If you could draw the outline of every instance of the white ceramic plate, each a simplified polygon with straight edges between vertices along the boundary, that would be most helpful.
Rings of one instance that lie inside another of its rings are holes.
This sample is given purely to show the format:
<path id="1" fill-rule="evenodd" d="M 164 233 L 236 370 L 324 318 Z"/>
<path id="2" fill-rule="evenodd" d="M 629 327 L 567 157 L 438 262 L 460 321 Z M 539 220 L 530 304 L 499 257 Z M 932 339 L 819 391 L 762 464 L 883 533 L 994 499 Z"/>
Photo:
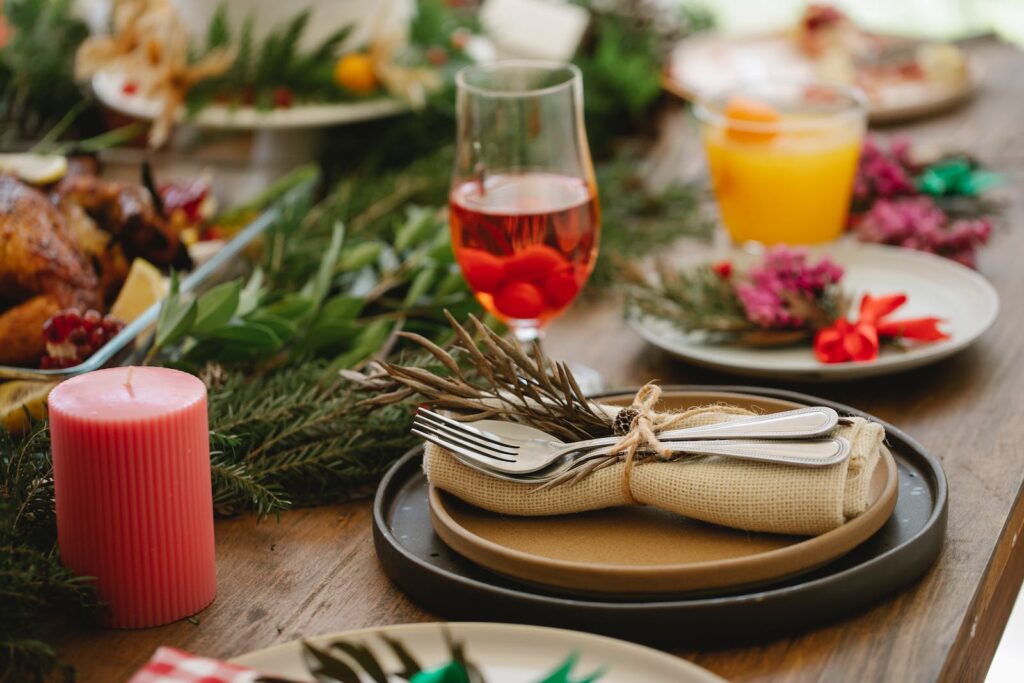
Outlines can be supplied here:
<path id="1" fill-rule="evenodd" d="M 465 642 L 467 658 L 477 664 L 489 683 L 532 683 L 564 661 L 569 654 L 578 653 L 577 676 L 589 673 L 603 667 L 607 673 L 599 679 L 601 683 L 724 683 L 723 679 L 684 659 L 646 647 L 606 637 L 568 630 L 522 625 L 491 623 L 454 622 L 395 625 L 350 631 L 309 639 L 314 644 L 325 644 L 339 638 L 363 643 L 371 648 L 386 667 L 398 668 L 399 664 L 376 636 L 383 634 L 400 640 L 424 668 L 439 666 L 450 659 L 441 629 L 446 627 L 456 639 Z M 230 661 L 268 674 L 310 680 L 300 654 L 300 643 L 296 641 L 243 655 Z"/>
<path id="2" fill-rule="evenodd" d="M 231 107 L 220 105 L 211 105 L 202 109 L 190 123 L 201 128 L 228 129 L 288 129 L 318 127 L 351 123 L 390 116 L 406 111 L 409 105 L 390 96 L 357 102 L 320 104 L 303 104 L 288 108 L 262 110 L 251 107 Z M 105 105 L 135 118 L 151 120 L 159 115 L 162 105 L 156 101 L 137 94 L 126 94 L 123 89 L 126 79 L 123 74 L 111 71 L 100 71 L 93 77 L 92 86 L 97 98 Z M 179 119 L 185 118 L 183 112 Z"/>
<path id="3" fill-rule="evenodd" d="M 893 314 L 894 319 L 936 315 L 945 321 L 941 328 L 951 336 L 948 340 L 915 346 L 908 350 L 884 348 L 876 361 L 861 363 L 824 364 L 816 360 L 810 345 L 771 349 L 757 349 L 705 343 L 698 336 L 682 332 L 667 320 L 644 316 L 632 322 L 634 329 L 650 343 L 695 364 L 746 376 L 789 380 L 812 381 L 848 380 L 896 373 L 943 359 L 967 347 L 979 338 L 995 321 L 999 308 L 999 296 L 989 282 L 975 271 L 947 259 L 924 253 L 896 247 L 877 245 L 840 244 L 811 251 L 816 257 L 826 254 L 845 269 L 842 285 L 851 298 L 854 316 L 864 292 L 877 296 L 900 292 L 907 294 L 908 302 Z"/>
<path id="4" fill-rule="evenodd" d="M 671 55 L 664 80 L 665 89 L 685 99 L 693 99 L 707 92 L 721 92 L 744 82 L 755 82 L 768 78 L 788 80 L 804 80 L 818 78 L 815 63 L 802 54 L 787 35 L 769 34 L 733 38 L 712 34 L 704 34 L 680 41 Z M 980 79 L 978 65 L 968 58 L 967 79 L 953 86 L 926 81 L 912 80 L 885 82 L 870 94 L 869 117 L 875 123 L 901 121 L 925 116 L 948 109 L 971 95 Z"/>

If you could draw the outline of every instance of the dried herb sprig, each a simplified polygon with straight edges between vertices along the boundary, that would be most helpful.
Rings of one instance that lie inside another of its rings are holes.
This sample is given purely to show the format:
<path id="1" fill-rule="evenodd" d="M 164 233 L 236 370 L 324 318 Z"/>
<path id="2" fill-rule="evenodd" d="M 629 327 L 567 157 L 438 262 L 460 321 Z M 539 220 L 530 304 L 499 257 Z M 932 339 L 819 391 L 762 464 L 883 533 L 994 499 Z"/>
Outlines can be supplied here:
<path id="1" fill-rule="evenodd" d="M 388 405 L 419 395 L 440 409 L 452 411 L 459 419 L 470 420 L 497 418 L 527 424 L 567 439 L 593 438 L 612 434 L 612 417 L 588 400 L 566 364 L 551 361 L 536 342 L 528 348 L 493 331 L 473 316 L 469 317 L 470 332 L 446 311 L 446 316 L 455 334 L 450 351 L 417 334 L 403 332 L 398 335 L 419 346 L 434 357 L 444 367 L 441 374 L 420 367 L 390 363 L 375 364 L 367 373 L 344 371 L 341 375 L 365 388 L 382 392 L 363 403 L 370 406 Z"/>

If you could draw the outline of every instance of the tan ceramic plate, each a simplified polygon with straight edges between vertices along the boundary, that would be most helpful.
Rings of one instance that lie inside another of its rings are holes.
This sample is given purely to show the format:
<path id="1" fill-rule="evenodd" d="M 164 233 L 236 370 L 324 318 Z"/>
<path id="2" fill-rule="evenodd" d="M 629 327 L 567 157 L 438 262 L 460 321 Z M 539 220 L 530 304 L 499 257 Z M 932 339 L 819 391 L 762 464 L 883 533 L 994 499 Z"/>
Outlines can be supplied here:
<path id="1" fill-rule="evenodd" d="M 803 573 L 840 557 L 870 537 L 888 520 L 896 504 L 898 477 L 894 456 L 883 448 L 883 461 L 877 469 L 870 488 L 873 502 L 863 514 L 839 528 L 813 538 L 747 532 L 711 525 L 648 507 L 619 508 L 555 517 L 512 517 L 481 510 L 432 487 L 429 494 L 432 525 L 441 539 L 458 553 L 495 572 L 527 582 L 583 594 L 622 597 L 679 595 L 684 593 L 738 590 Z M 722 392 L 670 392 L 663 397 L 666 407 L 679 409 L 721 401 L 773 413 L 800 405 L 772 398 Z"/>

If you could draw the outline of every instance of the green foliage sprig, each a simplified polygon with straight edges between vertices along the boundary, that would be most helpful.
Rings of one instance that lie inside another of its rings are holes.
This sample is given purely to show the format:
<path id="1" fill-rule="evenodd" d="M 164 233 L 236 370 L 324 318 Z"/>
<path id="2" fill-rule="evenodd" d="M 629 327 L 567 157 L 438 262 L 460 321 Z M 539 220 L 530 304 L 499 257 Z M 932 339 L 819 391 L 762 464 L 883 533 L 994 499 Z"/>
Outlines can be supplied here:
<path id="1" fill-rule="evenodd" d="M 75 576 L 59 562 L 56 546 L 56 522 L 53 501 L 53 484 L 48 431 L 45 423 L 35 422 L 27 433 L 17 439 L 0 428 L 0 681 L 29 681 L 55 672 L 70 678 L 69 670 L 61 665 L 52 647 L 38 636 L 41 614 L 59 614 L 68 618 L 85 614 L 98 606 L 94 591 L 89 581 Z"/>
<path id="2" fill-rule="evenodd" d="M 87 26 L 72 14 L 72 0 L 6 0 L 3 5 L 3 17 L 6 22 L 9 40 L 0 50 L 0 117 L 7 123 L 5 136 L 13 132 L 25 140 L 41 134 L 72 110 L 76 110 L 78 126 L 82 126 L 89 122 L 95 123 L 95 117 L 85 115 L 81 109 L 93 110 L 93 106 L 74 81 L 74 59 L 78 47 L 88 34 Z M 97 132 L 94 125 L 88 132 Z"/>

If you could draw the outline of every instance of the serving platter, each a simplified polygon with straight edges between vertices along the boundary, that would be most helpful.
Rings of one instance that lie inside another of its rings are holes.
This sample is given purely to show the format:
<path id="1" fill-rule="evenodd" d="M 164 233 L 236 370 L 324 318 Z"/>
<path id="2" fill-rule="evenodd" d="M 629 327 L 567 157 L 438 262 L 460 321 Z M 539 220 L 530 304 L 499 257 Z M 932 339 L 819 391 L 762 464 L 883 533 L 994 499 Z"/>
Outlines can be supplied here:
<path id="1" fill-rule="evenodd" d="M 746 376 L 795 381 L 831 381 L 857 379 L 897 373 L 941 360 L 963 350 L 980 339 L 997 318 L 1000 304 L 998 294 L 989 282 L 977 272 L 945 258 L 909 249 L 882 245 L 841 243 L 809 250 L 814 257 L 826 256 L 844 268 L 842 286 L 856 306 L 865 292 L 876 296 L 899 292 L 907 294 L 908 302 L 893 316 L 901 318 L 935 315 L 943 319 L 942 328 L 951 336 L 947 340 L 911 346 L 907 349 L 885 348 L 874 361 L 825 364 L 816 359 L 810 344 L 768 348 L 755 348 L 707 342 L 701 335 L 687 333 L 679 329 L 669 320 L 647 316 L 634 317 L 631 321 L 632 328 L 648 342 L 682 359 L 697 365 Z"/>
<path id="2" fill-rule="evenodd" d="M 941 550 L 946 524 L 947 502 L 945 477 L 938 462 L 900 429 L 847 406 L 800 393 L 758 387 L 665 387 L 665 394 L 719 391 L 787 401 L 803 405 L 829 405 L 843 414 L 867 417 L 883 424 L 897 468 L 900 488 L 895 510 L 879 531 L 845 555 L 807 573 L 736 593 L 667 598 L 583 597 L 548 587 L 539 587 L 495 573 L 455 552 L 434 532 L 429 519 L 428 484 L 421 470 L 422 451 L 415 448 L 398 461 L 381 482 L 374 502 L 374 535 L 376 551 L 386 573 L 415 600 L 438 615 L 454 619 L 496 619 L 592 631 L 660 645 L 726 644 L 775 636 L 838 619 L 905 586 L 929 568 Z M 602 397 L 607 400 L 634 395 L 626 392 Z"/>
<path id="3" fill-rule="evenodd" d="M 724 683 L 722 679 L 703 668 L 676 656 L 631 643 L 587 633 L 542 627 L 495 623 L 423 623 L 383 626 L 342 632 L 308 639 L 315 646 L 325 646 L 340 639 L 362 643 L 371 648 L 385 668 L 399 669 L 401 665 L 383 644 L 383 637 L 397 639 L 424 668 L 440 666 L 451 659 L 445 639 L 445 632 L 464 643 L 468 659 L 478 666 L 489 683 L 528 683 L 548 674 L 574 652 L 580 658 L 573 670 L 584 674 L 603 669 L 600 683 Z M 249 667 L 266 674 L 305 680 L 308 676 L 301 654 L 301 640 L 237 656 L 230 662 Z"/>
<path id="4" fill-rule="evenodd" d="M 432 486 L 427 494 L 433 529 L 451 549 L 498 574 L 579 595 L 622 597 L 663 597 L 700 592 L 736 592 L 811 570 L 843 555 L 873 535 L 888 520 L 896 504 L 898 484 L 896 463 L 888 449 L 883 450 L 870 487 L 871 504 L 865 512 L 840 527 L 815 537 L 746 532 L 688 519 L 647 506 L 636 506 L 549 517 L 515 517 L 482 510 Z M 765 413 L 793 409 L 800 405 L 772 398 L 715 392 L 678 392 L 662 401 L 665 409 L 680 410 L 722 402 Z"/>
<path id="5" fill-rule="evenodd" d="M 215 129 L 242 129 L 279 130 L 323 127 L 353 123 L 396 115 L 409 110 L 408 104 L 394 97 L 379 97 L 361 101 L 315 104 L 299 104 L 292 107 L 266 110 L 253 107 L 234 107 L 214 104 L 204 108 L 187 122 L 200 128 Z M 92 87 L 98 99 L 105 105 L 131 117 L 147 120 L 157 119 L 163 106 L 160 102 L 140 95 L 125 93 L 126 78 L 124 74 L 108 70 L 97 72 L 92 80 Z M 178 118 L 184 122 L 185 116 L 183 111 Z"/>
<path id="6" fill-rule="evenodd" d="M 662 79 L 664 88 L 679 97 L 693 101 L 707 94 L 728 90 L 743 83 L 769 77 L 788 80 L 814 80 L 819 78 L 816 63 L 799 50 L 790 36 L 782 33 L 770 33 L 736 37 L 710 33 L 686 38 L 674 48 Z M 869 96 L 868 115 L 872 123 L 895 123 L 930 116 L 953 108 L 971 97 L 977 89 L 981 79 L 981 67 L 967 56 L 965 78 L 955 83 L 939 83 L 923 80 L 882 82 Z"/>
<path id="7" fill-rule="evenodd" d="M 157 320 L 164 298 L 153 304 L 109 341 L 83 362 L 68 368 L 46 370 L 13 366 L 0 366 L 0 380 L 34 380 L 54 382 L 96 370 L 131 354 L 137 341 L 142 342 Z M 181 280 L 179 291 L 183 296 L 194 295 L 213 284 L 222 273 L 231 266 L 238 256 L 277 220 L 280 205 L 288 203 L 310 192 L 316 181 L 311 179 L 297 185 L 290 190 L 274 205 L 263 212 Z"/>

